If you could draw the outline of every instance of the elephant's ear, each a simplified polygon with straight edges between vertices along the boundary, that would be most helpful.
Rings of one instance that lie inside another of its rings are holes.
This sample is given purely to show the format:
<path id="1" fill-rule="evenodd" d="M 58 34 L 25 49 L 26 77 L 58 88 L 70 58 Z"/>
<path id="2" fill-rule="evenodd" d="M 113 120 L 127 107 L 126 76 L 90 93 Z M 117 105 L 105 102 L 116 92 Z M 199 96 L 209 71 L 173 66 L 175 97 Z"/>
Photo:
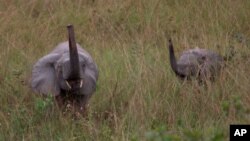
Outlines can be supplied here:
<path id="1" fill-rule="evenodd" d="M 79 56 L 80 60 L 85 60 L 84 63 L 80 64 L 80 68 L 81 67 L 83 68 L 80 70 L 84 70 L 83 75 L 83 80 L 84 80 L 83 84 L 84 86 L 82 90 L 85 95 L 90 95 L 94 92 L 96 88 L 96 84 L 98 79 L 98 70 L 97 66 L 92 58 L 87 54 L 83 53 L 79 53 Z"/>
<path id="2" fill-rule="evenodd" d="M 60 90 L 59 85 L 56 78 L 55 64 L 60 57 L 60 54 L 51 53 L 53 54 L 49 54 L 43 57 L 37 61 L 33 68 L 32 73 L 31 85 L 33 90 L 38 93 L 46 95 L 50 95 L 51 94 L 55 96 L 60 94 Z"/>

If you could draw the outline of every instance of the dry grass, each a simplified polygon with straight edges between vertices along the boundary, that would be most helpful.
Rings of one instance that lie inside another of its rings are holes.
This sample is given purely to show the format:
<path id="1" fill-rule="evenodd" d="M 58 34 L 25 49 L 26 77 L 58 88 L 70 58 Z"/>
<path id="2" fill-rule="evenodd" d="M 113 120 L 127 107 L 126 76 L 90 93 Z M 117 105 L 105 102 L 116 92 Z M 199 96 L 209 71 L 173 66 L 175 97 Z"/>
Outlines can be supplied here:
<path id="1" fill-rule="evenodd" d="M 181 0 L 139 0 L 135 1 L 129 0 L 122 1 L 118 0 L 94 1 L 82 0 L 73 1 L 27 0 L 18 1 L 12 0 L 0 0 L 0 104 L 0 140 L 108 140 L 165 140 L 211 140 L 215 141 L 228 139 L 229 124 L 244 123 L 250 123 L 250 97 L 249 93 L 250 51 L 250 1 L 216 0 L 206 0 L 202 1 L 196 0 L 185 1 Z M 91 100 L 88 119 L 72 120 L 70 116 L 63 116 L 53 104 L 52 98 L 42 99 L 30 90 L 29 81 L 33 64 L 41 57 L 51 51 L 55 45 L 65 40 L 67 36 L 65 26 L 70 23 L 75 26 L 77 41 L 81 44 L 90 52 L 97 63 L 100 71 L 100 77 L 97 90 Z M 194 82 L 182 82 L 175 77 L 169 65 L 166 37 L 171 36 L 176 44 L 177 55 L 186 49 L 198 46 L 212 49 L 225 56 L 229 51 L 229 47 L 234 47 L 236 54 L 233 59 L 229 62 L 218 80 L 206 88 L 198 85 Z"/>

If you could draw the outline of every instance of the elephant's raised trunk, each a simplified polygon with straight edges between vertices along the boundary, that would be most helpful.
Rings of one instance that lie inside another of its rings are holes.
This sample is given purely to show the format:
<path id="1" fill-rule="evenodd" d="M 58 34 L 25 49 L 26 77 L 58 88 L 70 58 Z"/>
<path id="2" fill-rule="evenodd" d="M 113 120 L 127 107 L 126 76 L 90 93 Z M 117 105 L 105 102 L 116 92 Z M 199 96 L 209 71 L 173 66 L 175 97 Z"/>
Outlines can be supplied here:
<path id="1" fill-rule="evenodd" d="M 185 76 L 185 75 L 179 72 L 178 67 L 176 60 L 175 53 L 174 55 L 174 50 L 173 46 L 172 41 L 173 40 L 169 39 L 169 49 L 170 61 L 171 67 L 175 73 L 177 75 L 182 78 L 186 77 Z"/>
<path id="2" fill-rule="evenodd" d="M 78 54 L 77 47 L 75 39 L 74 30 L 73 25 L 69 25 L 67 26 L 68 32 L 69 43 L 70 59 L 71 73 L 69 79 L 79 79 L 80 77 L 80 73 L 79 58 Z"/>

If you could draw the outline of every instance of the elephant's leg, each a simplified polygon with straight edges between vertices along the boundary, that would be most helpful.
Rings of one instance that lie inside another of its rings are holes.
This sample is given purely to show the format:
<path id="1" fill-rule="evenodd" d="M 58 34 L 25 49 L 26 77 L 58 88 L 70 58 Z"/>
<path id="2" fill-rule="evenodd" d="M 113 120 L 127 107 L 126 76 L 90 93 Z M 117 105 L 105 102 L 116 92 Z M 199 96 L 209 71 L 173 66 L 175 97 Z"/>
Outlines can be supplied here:
<path id="1" fill-rule="evenodd" d="M 67 95 L 62 94 L 60 95 L 59 95 L 55 97 L 56 103 L 60 110 L 62 110 L 63 114 L 67 114 L 65 113 L 72 111 L 72 104 L 73 106 L 72 100 L 68 97 L 67 96 Z"/>
<path id="2" fill-rule="evenodd" d="M 81 116 L 85 117 L 87 116 L 87 112 L 88 102 L 90 98 L 90 96 L 80 95 L 82 96 L 77 96 L 75 100 L 74 101 L 74 109 L 76 116 L 78 116 L 83 115 Z"/>
<path id="3" fill-rule="evenodd" d="M 62 95 L 59 95 L 55 97 L 56 103 L 59 108 L 63 108 L 64 106 L 64 102 L 65 104 L 64 99 Z"/>

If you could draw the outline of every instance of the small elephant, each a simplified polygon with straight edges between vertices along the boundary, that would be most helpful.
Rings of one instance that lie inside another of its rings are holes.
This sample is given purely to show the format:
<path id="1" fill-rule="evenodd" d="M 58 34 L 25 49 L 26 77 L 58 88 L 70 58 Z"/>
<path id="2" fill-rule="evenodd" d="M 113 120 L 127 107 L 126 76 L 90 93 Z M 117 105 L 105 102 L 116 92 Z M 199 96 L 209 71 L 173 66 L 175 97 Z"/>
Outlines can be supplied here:
<path id="1" fill-rule="evenodd" d="M 200 81 L 198 82 L 203 82 L 207 80 L 214 80 L 215 76 L 219 73 L 223 66 L 224 62 L 224 60 L 222 56 L 221 56 L 217 53 L 206 49 L 202 49 L 198 48 L 188 50 L 183 52 L 179 60 L 177 62 L 174 52 L 174 48 L 171 39 L 169 41 L 169 48 L 170 64 L 172 69 L 175 73 L 178 76 L 183 79 L 189 79 L 194 78 L 198 80 Z"/>
<path id="2" fill-rule="evenodd" d="M 54 96 L 57 101 L 59 106 L 63 104 L 65 107 L 66 102 L 70 102 L 73 106 L 74 110 L 80 113 L 84 113 L 89 99 L 94 92 L 96 88 L 96 84 L 98 79 L 98 69 L 96 64 L 89 53 L 83 49 L 80 45 L 76 43 L 74 35 L 74 30 L 72 25 L 67 25 L 69 41 L 61 43 L 51 52 L 47 55 L 39 59 L 33 67 L 31 83 L 32 89 L 36 92 L 43 95 L 50 95 Z"/>

